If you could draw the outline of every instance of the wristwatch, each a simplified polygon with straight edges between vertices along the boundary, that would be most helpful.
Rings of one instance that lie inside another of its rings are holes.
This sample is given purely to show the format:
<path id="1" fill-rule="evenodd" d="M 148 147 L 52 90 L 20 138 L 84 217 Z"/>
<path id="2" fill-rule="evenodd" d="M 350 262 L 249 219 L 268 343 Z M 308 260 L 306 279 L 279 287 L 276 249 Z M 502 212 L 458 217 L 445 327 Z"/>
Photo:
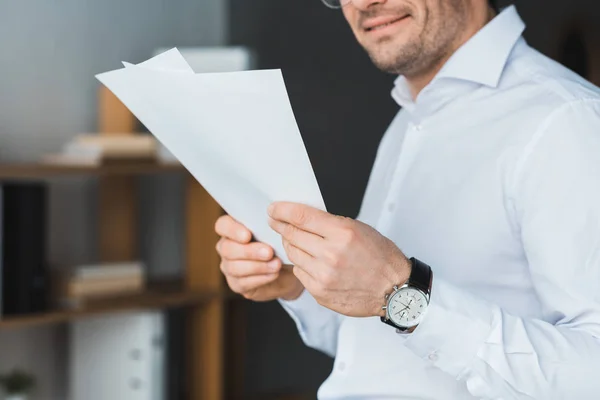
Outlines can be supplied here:
<path id="1" fill-rule="evenodd" d="M 423 262 L 413 257 L 410 260 L 412 267 L 410 276 L 407 282 L 399 287 L 394 285 L 392 293 L 386 295 L 386 304 L 382 307 L 385 312 L 385 317 L 381 317 L 381 321 L 391 326 L 396 328 L 398 333 L 412 333 L 421 321 L 424 314 L 429 304 L 433 274 L 431 268 Z"/>

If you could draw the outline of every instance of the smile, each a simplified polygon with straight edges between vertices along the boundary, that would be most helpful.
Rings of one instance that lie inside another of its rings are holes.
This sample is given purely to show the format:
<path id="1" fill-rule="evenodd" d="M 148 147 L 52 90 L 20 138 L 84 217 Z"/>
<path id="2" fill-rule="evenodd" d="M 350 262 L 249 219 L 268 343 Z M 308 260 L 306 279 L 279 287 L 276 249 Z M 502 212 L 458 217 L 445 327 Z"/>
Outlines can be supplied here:
<path id="1" fill-rule="evenodd" d="M 372 32 L 380 30 L 402 21 L 408 17 L 408 15 L 404 16 L 402 16 L 402 17 L 391 20 L 379 22 L 367 24 L 365 24 L 365 31 L 370 32 Z"/>

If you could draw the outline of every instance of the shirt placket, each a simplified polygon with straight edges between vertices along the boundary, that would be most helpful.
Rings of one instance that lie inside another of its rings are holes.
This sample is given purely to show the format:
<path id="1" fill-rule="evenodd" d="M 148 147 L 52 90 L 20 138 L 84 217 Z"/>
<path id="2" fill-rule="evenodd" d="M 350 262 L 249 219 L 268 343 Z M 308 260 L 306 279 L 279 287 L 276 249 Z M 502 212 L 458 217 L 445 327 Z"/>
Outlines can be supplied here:
<path id="1" fill-rule="evenodd" d="M 395 219 L 394 215 L 398 208 L 399 195 L 404 181 L 410 167 L 417 156 L 422 134 L 423 128 L 422 122 L 417 123 L 409 122 L 407 130 L 402 143 L 399 156 L 394 168 L 388 192 L 385 197 L 377 224 L 378 231 L 385 235 L 388 233 Z"/>

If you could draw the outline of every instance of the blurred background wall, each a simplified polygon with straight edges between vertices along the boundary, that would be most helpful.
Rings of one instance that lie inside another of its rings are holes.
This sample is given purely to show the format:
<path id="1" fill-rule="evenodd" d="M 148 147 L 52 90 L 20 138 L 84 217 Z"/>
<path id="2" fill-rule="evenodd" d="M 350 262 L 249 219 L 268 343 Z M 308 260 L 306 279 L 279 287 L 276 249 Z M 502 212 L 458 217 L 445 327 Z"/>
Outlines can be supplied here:
<path id="1" fill-rule="evenodd" d="M 296 115 L 328 207 L 334 213 L 356 217 L 378 142 L 397 108 L 389 96 L 394 77 L 376 71 L 354 40 L 341 15 L 322 6 L 319 1 L 245 0 L 1 0 L 0 5 L 0 161 L 31 161 L 43 153 L 54 150 L 73 135 L 95 130 L 97 81 L 92 77 L 96 73 L 118 67 L 121 60 L 137 62 L 150 57 L 157 47 L 247 44 L 257 51 L 259 68 L 282 68 Z M 291 321 L 276 303 L 247 305 L 248 315 L 246 386 L 248 392 L 289 390 L 313 393 L 329 372 L 332 362 L 326 357 L 303 347 Z M 94 215 L 87 210 L 95 197 L 93 184 L 71 179 L 55 182 L 52 189 L 50 258 L 57 266 L 88 261 L 94 258 Z M 18 364 L 30 369 L 41 379 L 38 399 L 64 399 L 65 387 L 63 350 L 66 332 L 61 328 L 36 328 L 29 330 L 0 332 L 0 371 Z M 181 202 L 180 198 L 164 195 L 182 183 L 173 178 L 145 181 L 142 226 L 157 226 L 146 237 L 140 249 L 155 274 L 168 275 L 180 259 L 182 217 L 161 215 L 160 210 Z M 600 29 L 600 4 L 595 0 L 517 0 L 519 11 L 528 24 L 526 35 L 532 45 L 552 56 L 557 56 L 565 25 L 575 21 L 588 21 L 593 32 Z"/>

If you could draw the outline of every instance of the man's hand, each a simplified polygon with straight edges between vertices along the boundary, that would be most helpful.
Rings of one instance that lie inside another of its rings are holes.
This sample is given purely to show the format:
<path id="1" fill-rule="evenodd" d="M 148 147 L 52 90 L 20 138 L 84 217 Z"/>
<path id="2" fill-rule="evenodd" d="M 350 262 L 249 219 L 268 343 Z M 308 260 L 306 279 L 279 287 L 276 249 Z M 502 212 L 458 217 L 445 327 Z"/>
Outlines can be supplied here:
<path id="1" fill-rule="evenodd" d="M 335 216 L 311 207 L 294 203 L 280 202 L 272 204 L 269 208 L 269 223 L 272 229 L 282 235 L 283 245 L 290 260 L 294 265 L 294 273 L 306 288 L 321 305 L 348 316 L 362 317 L 384 315 L 382 310 L 385 300 L 385 294 L 390 292 L 394 285 L 403 285 L 410 276 L 410 262 L 394 243 L 366 224 L 345 217 Z"/>
<path id="2" fill-rule="evenodd" d="M 287 300 L 293 300 L 300 296 L 304 288 L 289 268 L 282 268 L 281 259 L 274 257 L 274 250 L 266 244 L 251 241 L 253 236 L 250 231 L 230 216 L 226 215 L 219 218 L 215 225 L 215 230 L 221 237 L 217 245 L 217 250 L 222 259 L 220 266 L 232 291 L 238 293 L 251 300 L 258 301 L 267 301 L 281 298 Z"/>

